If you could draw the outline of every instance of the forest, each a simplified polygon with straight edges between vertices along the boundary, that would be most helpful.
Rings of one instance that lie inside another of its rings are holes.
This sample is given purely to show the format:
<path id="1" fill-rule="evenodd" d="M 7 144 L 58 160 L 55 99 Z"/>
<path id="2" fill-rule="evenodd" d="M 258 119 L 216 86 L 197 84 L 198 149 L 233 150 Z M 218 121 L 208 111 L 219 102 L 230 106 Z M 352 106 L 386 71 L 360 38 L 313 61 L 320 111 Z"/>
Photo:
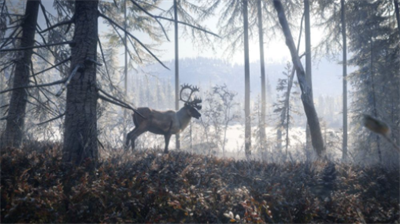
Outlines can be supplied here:
<path id="1" fill-rule="evenodd" d="M 0 104 L 1 222 L 8 223 L 167 223 L 400 223 L 400 21 L 399 0 L 74 0 L 0 0 Z"/>

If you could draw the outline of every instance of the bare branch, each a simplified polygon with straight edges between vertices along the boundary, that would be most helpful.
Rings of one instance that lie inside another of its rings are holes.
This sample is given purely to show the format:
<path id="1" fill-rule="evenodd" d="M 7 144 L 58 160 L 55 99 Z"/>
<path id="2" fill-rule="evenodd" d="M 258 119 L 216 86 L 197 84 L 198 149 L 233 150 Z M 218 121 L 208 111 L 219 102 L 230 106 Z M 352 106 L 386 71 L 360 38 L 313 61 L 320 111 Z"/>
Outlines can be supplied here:
<path id="1" fill-rule="evenodd" d="M 169 68 L 159 59 L 139 40 L 129 32 L 122 27 L 116 23 L 110 18 L 103 14 L 99 12 L 99 15 L 122 30 L 128 35 L 134 39 L 136 41 L 151 55 L 164 67 L 169 70 Z"/>
<path id="2" fill-rule="evenodd" d="M 86 62 L 91 62 L 99 66 L 101 66 L 103 65 L 99 62 L 95 60 L 90 58 L 86 58 L 85 61 Z"/>
<path id="3" fill-rule="evenodd" d="M 105 149 L 105 148 L 98 138 L 99 137 L 95 137 L 97 138 L 97 141 L 102 148 Z"/>
<path id="4" fill-rule="evenodd" d="M 99 35 L 98 37 L 98 41 L 102 57 L 103 61 L 105 65 L 106 70 L 109 80 L 111 81 L 109 72 L 108 67 L 106 62 L 105 57 L 102 46 Z"/>
<path id="5" fill-rule="evenodd" d="M 47 26 L 51 25 L 50 21 L 47 16 L 45 7 L 44 6 L 42 3 L 43 2 L 40 2 L 40 6 L 43 14 L 46 21 Z"/>
<path id="6" fill-rule="evenodd" d="M 138 51 L 138 50 L 129 36 L 127 37 L 129 38 L 127 38 L 131 44 L 133 48 L 133 49 L 135 52 L 138 58 L 141 63 L 143 62 L 143 60 Z M 129 55 L 131 58 L 132 60 L 132 57 L 130 53 Z"/>
<path id="7" fill-rule="evenodd" d="M 33 88 L 49 86 L 60 84 L 62 84 L 63 83 L 65 79 L 61 80 L 59 80 L 51 83 L 47 83 L 43 84 L 35 85 L 22 86 L 9 89 L 8 89 L 1 91 L 0 90 L 0 94 L 1 94 L 15 90 L 20 89 L 24 89 Z"/>
<path id="8" fill-rule="evenodd" d="M 42 33 L 40 33 L 39 29 L 37 32 L 43 41 L 44 44 L 47 44 L 47 42 L 45 38 Z M 58 55 L 52 51 L 49 47 L 48 49 L 52 55 L 56 58 L 58 58 Z M 47 62 L 52 65 L 52 64 L 45 59 L 40 55 L 41 58 Z M 65 41 L 67 39 L 64 36 L 60 35 Z M 38 27 L 40 28 L 39 24 Z"/>
<path id="9" fill-rule="evenodd" d="M 54 65 L 53 66 L 43 70 L 39 72 L 33 74 L 33 78 L 34 77 L 39 74 L 43 73 L 56 67 L 72 59 L 71 58 L 71 57 L 68 58 Z"/>
<path id="10" fill-rule="evenodd" d="M 47 95 L 39 88 L 37 89 L 45 96 L 47 100 L 44 102 L 39 99 L 33 95 L 28 91 L 28 93 L 29 97 L 33 98 L 36 101 L 43 107 L 48 110 L 51 114 L 55 115 L 59 113 L 57 112 L 53 109 L 46 105 L 47 102 L 49 102 L 53 104 L 54 106 L 55 104 L 55 103 L 47 97 Z M 33 104 L 32 102 L 31 104 Z"/>
<path id="11" fill-rule="evenodd" d="M 43 33 L 55 28 L 59 26 L 65 25 L 69 25 L 73 23 L 74 23 L 74 18 L 73 16 L 70 20 L 64 21 L 56 24 L 46 29 L 41 31 L 40 33 Z M 68 32 L 68 29 L 67 30 Z"/>
<path id="12" fill-rule="evenodd" d="M 0 49 L 0 52 L 14 51 L 18 51 L 31 49 L 47 47 L 61 45 L 67 44 L 71 44 L 75 42 L 72 41 L 68 41 L 64 42 L 57 43 L 42 45 L 38 46 L 24 47 L 20 48 L 6 49 Z"/>
<path id="13" fill-rule="evenodd" d="M 98 97 L 99 98 L 103 100 L 118 106 L 128 109 L 132 110 L 137 114 L 144 119 L 147 119 L 135 109 L 128 105 L 124 104 L 118 102 L 108 98 L 99 94 Z"/>
<path id="14" fill-rule="evenodd" d="M 103 96 L 99 94 L 98 97 L 99 98 L 103 100 L 118 106 L 128 109 L 131 109 L 125 105 L 119 103 L 115 101 L 109 99 L 104 96 Z"/>
<path id="15" fill-rule="evenodd" d="M 22 31 L 22 29 L 20 29 L 20 31 L 17 27 L 15 30 L 14 28 L 14 31 L 9 35 L 8 40 L 4 41 L 4 43 L 0 46 L 0 50 L 1 49 L 8 44 L 7 42 L 13 38 L 15 33 L 16 33 L 18 29 L 19 31 L 15 36 L 16 38 Z"/>
<path id="16" fill-rule="evenodd" d="M 42 125 L 46 123 L 51 122 L 58 119 L 63 117 L 64 115 L 65 117 L 65 112 L 62 114 L 61 114 L 58 116 L 48 120 L 37 124 L 35 125 Z"/>
<path id="17" fill-rule="evenodd" d="M 77 65 L 69 76 L 66 80 L 63 86 L 56 95 L 58 97 L 59 97 L 68 85 L 73 77 L 77 72 L 79 68 L 83 68 L 85 66 Z"/>
<path id="18" fill-rule="evenodd" d="M 143 118 L 146 119 L 143 115 L 142 115 L 135 109 L 128 104 L 114 97 L 102 90 L 103 89 L 98 88 L 98 90 L 106 96 L 112 99 L 109 99 L 103 96 L 102 97 L 99 93 L 99 98 L 103 99 L 103 98 L 105 98 L 107 99 L 104 99 L 105 100 L 116 105 L 132 110 Z"/>
<path id="19" fill-rule="evenodd" d="M 204 32 L 210 34 L 219 38 L 222 38 L 219 35 L 207 30 L 202 28 L 185 22 L 179 21 L 177 21 L 177 23 L 188 26 L 190 27 Z M 158 18 L 172 22 L 175 22 L 175 20 L 173 19 L 161 16 L 155 16 L 155 18 Z"/>
<path id="20" fill-rule="evenodd" d="M 6 105 L 0 106 L 0 109 L 2 109 L 10 105 L 8 104 L 4 104 Z"/>
<path id="21" fill-rule="evenodd" d="M 131 44 L 134 50 L 140 61 L 141 63 L 142 61 L 142 60 L 139 54 L 138 53 L 136 48 L 134 44 L 129 36 L 127 36 L 127 38 Z M 120 38 L 122 40 L 124 39 L 121 35 L 116 28 L 114 24 L 111 24 L 112 27 Z M 131 60 L 135 60 L 134 59 L 131 54 L 132 53 L 128 52 L 129 53 L 128 55 L 130 56 Z M 122 41 L 125 47 L 127 48 L 127 46 L 125 42 L 126 41 Z"/>
<path id="22" fill-rule="evenodd" d="M 7 13 L 2 13 L 2 15 L 14 16 L 19 17 L 23 17 L 26 16 L 21 14 Z"/>
<path id="23" fill-rule="evenodd" d="M 39 57 L 46 62 L 52 66 L 56 66 L 54 65 L 41 55 L 35 52 L 32 53 Z M 56 69 L 60 72 L 62 71 L 58 70 L 60 69 L 56 67 Z"/>
<path id="24" fill-rule="evenodd" d="M 165 33 L 164 29 L 162 25 L 159 21 L 158 19 L 161 19 L 166 20 L 171 22 L 175 22 L 175 20 L 173 19 L 161 16 L 157 16 L 150 13 L 138 4 L 135 1 L 131 0 L 131 2 L 146 14 L 151 17 L 155 19 L 160 25 Z M 196 26 L 193 25 L 185 22 L 179 21 L 177 21 L 177 23 L 185 25 L 190 27 L 204 32 L 210 34 L 219 38 L 221 38 L 220 36 L 210 31 L 204 29 L 200 27 Z M 167 38 L 168 40 L 168 37 Z"/>
<path id="25" fill-rule="evenodd" d="M 6 30 L 20 27 L 20 25 L 16 25 L 14 26 L 10 26 L 0 29 L 1 31 L 5 31 Z"/>
<path id="26" fill-rule="evenodd" d="M 11 66 L 15 66 L 16 65 L 12 62 L 8 63 L 8 65 L 3 67 L 4 68 L 0 69 L 0 73 L 7 69 Z"/>
<path id="27" fill-rule="evenodd" d="M 148 5 L 157 9 L 163 12 L 165 12 L 165 10 L 161 8 L 156 6 L 157 5 L 150 4 L 145 1 L 140 2 L 147 5 Z"/>

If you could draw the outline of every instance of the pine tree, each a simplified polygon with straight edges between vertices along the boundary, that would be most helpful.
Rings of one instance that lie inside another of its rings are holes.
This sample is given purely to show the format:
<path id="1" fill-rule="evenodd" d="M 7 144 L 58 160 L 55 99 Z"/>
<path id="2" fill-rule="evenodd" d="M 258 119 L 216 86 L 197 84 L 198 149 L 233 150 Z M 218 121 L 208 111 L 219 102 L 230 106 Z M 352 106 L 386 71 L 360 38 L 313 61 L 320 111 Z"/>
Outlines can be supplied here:
<path id="1" fill-rule="evenodd" d="M 35 40 L 35 34 L 39 9 L 40 1 L 34 0 L 28 0 L 26 4 L 25 16 L 24 16 L 22 24 L 22 35 L 20 45 L 21 49 L 28 48 L 21 51 L 22 53 L 16 63 L 13 82 L 13 88 L 28 86 L 29 82 L 30 70 L 32 59 L 33 49 L 30 47 L 34 46 Z M 25 115 L 27 100 L 27 92 L 23 87 L 12 91 L 11 99 L 10 100 L 8 113 L 6 119 L 6 128 L 2 137 L 0 147 L 5 146 L 10 146 L 19 147 L 22 141 L 24 131 Z"/>

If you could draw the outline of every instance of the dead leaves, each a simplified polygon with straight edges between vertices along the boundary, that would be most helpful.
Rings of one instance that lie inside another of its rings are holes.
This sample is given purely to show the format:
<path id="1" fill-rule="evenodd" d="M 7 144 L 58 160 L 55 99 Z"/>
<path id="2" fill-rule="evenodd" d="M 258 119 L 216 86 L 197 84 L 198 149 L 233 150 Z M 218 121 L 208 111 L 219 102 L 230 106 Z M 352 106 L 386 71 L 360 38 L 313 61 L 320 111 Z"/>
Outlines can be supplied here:
<path id="1" fill-rule="evenodd" d="M 399 217 L 399 176 L 396 170 L 385 170 L 373 168 L 364 169 L 354 166 L 339 164 L 335 165 L 334 188 L 322 198 L 317 189 L 324 185 L 327 167 L 325 163 L 310 164 L 304 163 L 280 165 L 254 162 L 226 160 L 180 152 L 159 155 L 159 151 L 135 152 L 128 156 L 121 157 L 115 156 L 101 162 L 94 173 L 90 173 L 83 167 L 77 167 L 70 173 L 63 170 L 60 158 L 60 147 L 52 147 L 49 152 L 41 153 L 27 149 L 14 149 L 1 155 L 1 217 L 3 222 L 94 222 L 98 223 L 123 222 L 168 222 L 179 223 L 183 222 L 200 223 L 214 222 L 229 223 L 264 223 L 279 222 L 283 223 L 330 222 L 395 222 Z M 70 191 L 66 192 L 63 184 L 67 180 L 71 181 Z"/>

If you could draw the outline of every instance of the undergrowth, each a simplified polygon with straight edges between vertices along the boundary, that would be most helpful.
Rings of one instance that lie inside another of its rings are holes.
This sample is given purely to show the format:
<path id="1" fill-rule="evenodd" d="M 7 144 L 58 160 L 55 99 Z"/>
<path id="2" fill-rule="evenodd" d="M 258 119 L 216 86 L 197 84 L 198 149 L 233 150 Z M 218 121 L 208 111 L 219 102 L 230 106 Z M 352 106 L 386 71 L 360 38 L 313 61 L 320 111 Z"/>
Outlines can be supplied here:
<path id="1" fill-rule="evenodd" d="M 376 222 L 399 223 L 399 170 L 375 167 L 364 168 L 346 164 L 336 164 L 328 161 L 308 163 L 269 164 L 251 161 L 238 161 L 204 156 L 182 152 L 171 152 L 167 155 L 156 150 L 127 153 L 117 153 L 113 156 L 100 162 L 94 172 L 88 170 L 84 164 L 71 170 L 64 168 L 61 159 L 61 146 L 56 144 L 44 144 L 42 145 L 28 145 L 21 149 L 10 148 L 1 150 L 1 222 L 38 222 L 43 223 L 66 222 L 70 223 L 79 222 L 101 223 L 132 222 L 140 223 L 149 222 L 233 223 L 238 222 L 262 223 L 267 222 L 294 223 L 321 222 L 369 223 Z M 67 182 L 71 184 L 69 190 L 64 189 Z"/>

